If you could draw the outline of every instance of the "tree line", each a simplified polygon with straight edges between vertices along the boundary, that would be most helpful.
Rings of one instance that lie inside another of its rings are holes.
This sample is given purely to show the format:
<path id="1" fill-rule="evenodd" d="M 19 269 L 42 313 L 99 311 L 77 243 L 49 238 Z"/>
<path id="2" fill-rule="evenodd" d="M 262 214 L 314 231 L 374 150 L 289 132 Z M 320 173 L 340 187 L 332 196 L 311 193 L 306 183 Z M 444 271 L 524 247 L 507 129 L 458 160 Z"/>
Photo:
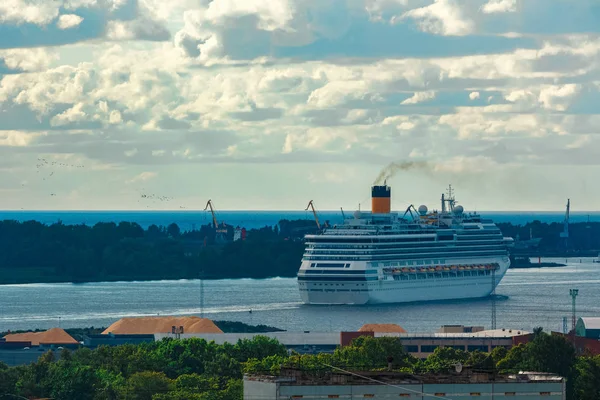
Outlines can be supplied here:
<path id="1" fill-rule="evenodd" d="M 165 226 L 150 225 L 146 230 L 134 222 L 98 223 L 92 226 L 82 225 L 65 225 L 59 222 L 48 225 L 33 221 L 20 222 L 12 220 L 0 221 L 0 284 L 42 282 L 78 282 L 130 280 L 177 279 L 193 279 L 202 276 L 206 279 L 292 277 L 296 276 L 304 248 L 302 238 L 304 233 L 316 231 L 315 222 L 310 220 L 281 221 L 276 225 L 250 230 L 245 240 L 233 240 L 234 228 L 228 225 L 224 242 L 219 241 L 215 226 L 205 224 L 198 229 L 183 232 L 176 223 Z M 565 245 L 559 236 L 563 225 L 556 223 L 549 224 L 536 221 L 524 225 L 498 224 L 504 235 L 528 239 L 531 231 L 534 237 L 541 238 L 540 251 L 555 251 Z M 588 251 L 600 248 L 600 223 L 571 223 L 568 246 L 571 251 Z"/>
<path id="2" fill-rule="evenodd" d="M 540 238 L 539 251 L 544 252 L 581 252 L 600 251 L 600 222 L 581 222 L 569 224 L 569 237 L 567 243 L 560 235 L 564 228 L 563 223 L 546 223 L 536 220 L 523 225 L 514 225 L 510 223 L 497 223 L 504 236 L 511 237 L 515 239 L 526 240 Z"/>
<path id="3" fill-rule="evenodd" d="M 153 225 L 144 230 L 139 224 L 130 222 L 110 223 L 98 223 L 92 226 L 82 225 L 65 225 L 60 222 L 48 225 L 33 221 L 20 222 L 11 220 L 0 221 L 0 283 L 58 282 L 65 281 L 78 282 L 124 280 L 177 279 L 190 279 L 202 276 L 207 279 L 232 278 L 264 278 L 282 276 L 296 276 L 304 246 L 295 234 L 298 228 L 315 222 L 282 220 L 278 225 L 249 230 L 246 240 L 233 241 L 233 227 L 228 227 L 228 240 L 222 245 L 216 239 L 216 229 L 211 225 L 205 225 L 196 230 L 182 231 L 175 223 L 165 227 Z"/>
<path id="4" fill-rule="evenodd" d="M 42 355 L 36 363 L 10 368 L 0 363 L 0 396 L 9 394 L 29 398 L 54 398 L 58 400 L 242 400 L 242 378 L 244 373 L 276 375 L 284 368 L 294 368 L 321 374 L 341 368 L 354 371 L 369 371 L 386 370 L 390 367 L 395 371 L 423 375 L 449 372 L 458 363 L 480 370 L 501 374 L 519 371 L 530 371 L 554 373 L 567 378 L 567 400 L 595 400 L 600 398 L 600 356 L 577 356 L 571 343 L 562 336 L 546 334 L 540 328 L 535 331 L 533 341 L 508 349 L 496 347 L 491 353 L 472 352 L 440 347 L 423 361 L 406 353 L 399 338 L 387 337 L 359 337 L 348 346 L 336 349 L 332 354 L 302 355 L 288 352 L 284 346 L 272 339 L 258 336 L 250 340 L 241 340 L 236 344 L 217 345 L 198 338 L 184 340 L 166 339 L 158 342 L 111 347 L 103 346 L 93 350 L 82 348 L 72 352 L 66 349 L 57 354 L 50 351 Z"/>

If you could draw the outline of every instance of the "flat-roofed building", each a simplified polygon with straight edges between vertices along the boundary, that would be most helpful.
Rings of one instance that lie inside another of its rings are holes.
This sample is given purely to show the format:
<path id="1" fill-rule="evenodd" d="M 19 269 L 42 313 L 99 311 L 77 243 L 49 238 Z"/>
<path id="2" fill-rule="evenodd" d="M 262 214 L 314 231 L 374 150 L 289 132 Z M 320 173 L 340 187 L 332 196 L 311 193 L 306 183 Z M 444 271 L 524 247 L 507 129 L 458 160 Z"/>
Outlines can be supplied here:
<path id="1" fill-rule="evenodd" d="M 503 347 L 510 349 L 515 344 L 515 339 L 530 335 L 530 332 L 520 330 L 504 329 L 496 329 L 465 333 L 375 333 L 374 337 L 398 337 L 401 341 L 406 351 L 419 358 L 426 358 L 439 347 L 448 347 L 459 350 L 489 352 L 498 347 Z"/>
<path id="2" fill-rule="evenodd" d="M 501 398 L 509 398 L 533 400 L 566 400 L 565 380 L 557 375 L 530 372 L 508 375 L 494 375 L 484 372 L 474 372 L 466 369 L 460 373 L 452 373 L 436 375 L 415 375 L 393 372 L 321 372 L 316 373 L 303 370 L 282 370 L 281 377 L 248 375 L 244 376 L 244 400 L 335 399 L 399 399 L 423 400 L 433 398 L 459 400 L 489 400 Z"/>

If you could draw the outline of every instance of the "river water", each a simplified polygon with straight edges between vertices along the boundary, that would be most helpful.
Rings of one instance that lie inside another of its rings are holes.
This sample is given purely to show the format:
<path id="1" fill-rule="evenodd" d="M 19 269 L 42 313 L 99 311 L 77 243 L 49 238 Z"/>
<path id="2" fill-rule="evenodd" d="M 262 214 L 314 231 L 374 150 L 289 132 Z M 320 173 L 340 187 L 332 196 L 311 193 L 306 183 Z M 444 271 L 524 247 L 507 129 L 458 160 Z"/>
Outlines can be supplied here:
<path id="1" fill-rule="evenodd" d="M 327 331 L 356 330 L 366 323 L 397 323 L 410 332 L 431 332 L 446 324 L 482 325 L 489 329 L 491 322 L 491 299 L 444 302 L 363 306 L 310 306 L 301 304 L 295 278 L 277 278 L 264 280 L 230 280 L 204 281 L 204 307 L 201 307 L 200 280 L 71 284 L 29 284 L 0 286 L 0 331 L 37 328 L 107 326 L 124 316 L 163 315 L 201 315 L 217 320 L 232 320 L 255 324 L 265 324 L 292 331 Z M 600 265 L 585 259 L 569 259 L 567 267 L 555 268 L 510 269 L 497 289 L 497 327 L 529 330 L 540 325 L 547 330 L 563 331 L 563 316 L 569 317 L 570 328 L 571 303 L 569 288 L 578 288 L 577 316 L 600 316 Z M 565 261 L 544 258 L 542 261 Z"/>

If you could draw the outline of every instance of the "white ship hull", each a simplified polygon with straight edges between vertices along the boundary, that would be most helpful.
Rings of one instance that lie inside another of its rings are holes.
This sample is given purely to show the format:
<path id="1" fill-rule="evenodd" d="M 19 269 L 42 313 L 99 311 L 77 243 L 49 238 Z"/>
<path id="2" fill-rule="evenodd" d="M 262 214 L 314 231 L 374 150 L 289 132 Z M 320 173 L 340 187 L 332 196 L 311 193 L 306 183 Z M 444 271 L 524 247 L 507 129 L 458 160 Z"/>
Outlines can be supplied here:
<path id="1" fill-rule="evenodd" d="M 304 281 L 299 281 L 300 294 L 303 302 L 307 304 L 319 304 L 323 305 L 338 304 L 374 304 L 415 302 L 449 300 L 481 298 L 489 296 L 504 276 L 510 265 L 509 257 L 498 257 L 481 260 L 481 263 L 497 263 L 499 267 L 495 274 L 495 283 L 491 275 L 437 278 L 406 280 L 395 280 L 379 271 L 377 280 L 361 281 L 347 281 L 341 282 L 334 277 L 330 281 L 322 280 L 318 282 Z M 474 259 L 468 260 L 453 260 L 451 264 L 477 264 Z M 361 266 L 352 264 L 352 270 L 359 271 Z M 300 271 L 308 268 L 304 264 Z M 361 262 L 363 271 L 366 266 Z"/>

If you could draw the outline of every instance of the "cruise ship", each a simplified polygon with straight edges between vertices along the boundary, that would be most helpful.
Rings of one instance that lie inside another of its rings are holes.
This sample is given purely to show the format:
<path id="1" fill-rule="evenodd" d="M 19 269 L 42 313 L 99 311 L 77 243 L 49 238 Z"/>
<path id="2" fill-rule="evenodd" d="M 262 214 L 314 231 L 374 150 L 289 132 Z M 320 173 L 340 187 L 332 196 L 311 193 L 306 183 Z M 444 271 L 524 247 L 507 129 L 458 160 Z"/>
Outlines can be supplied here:
<path id="1" fill-rule="evenodd" d="M 416 209 L 411 205 L 402 215 L 391 212 L 391 188 L 385 184 L 372 187 L 372 212 L 356 211 L 352 217 L 345 217 L 342 224 L 325 227 L 320 233 L 305 235 L 305 249 L 298 275 L 298 283 L 302 302 L 309 304 L 378 304 L 476 298 L 490 296 L 510 266 L 508 248 L 513 245 L 513 239 L 504 237 L 494 222 L 476 213 L 467 213 L 455 200 L 451 185 L 447 195 L 442 194 L 440 211 L 430 211 L 423 205 Z"/>

